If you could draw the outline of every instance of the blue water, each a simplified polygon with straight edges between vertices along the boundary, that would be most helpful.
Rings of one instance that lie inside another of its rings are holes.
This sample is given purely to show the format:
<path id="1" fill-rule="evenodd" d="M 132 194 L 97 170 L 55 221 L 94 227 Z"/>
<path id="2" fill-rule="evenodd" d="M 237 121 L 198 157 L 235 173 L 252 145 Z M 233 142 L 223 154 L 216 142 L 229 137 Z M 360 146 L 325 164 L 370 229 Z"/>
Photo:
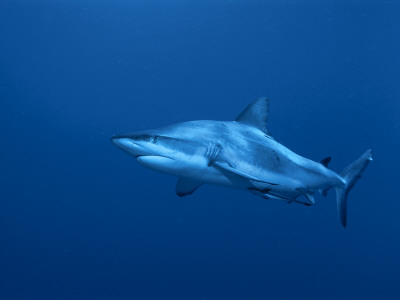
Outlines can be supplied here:
<path id="1" fill-rule="evenodd" d="M 1 133 L 0 162 L 0 299 L 400 299 L 400 201 L 399 197 L 400 105 L 400 5 L 398 1 L 113 1 L 66 0 L 42 1 L 2 0 L 0 4 L 0 122 Z M 179 198 L 174 193 L 176 179 L 144 168 L 109 142 L 112 135 L 198 119 L 232 120 L 252 101 L 261 96 L 270 96 L 269 130 L 276 139 L 297 153 L 317 161 L 332 155 L 331 168 L 338 172 L 369 148 L 374 149 L 374 160 L 348 197 L 348 229 L 341 228 L 337 215 L 334 191 L 325 198 L 319 195 L 312 207 L 264 200 L 246 192 L 205 185 L 189 197 Z"/>

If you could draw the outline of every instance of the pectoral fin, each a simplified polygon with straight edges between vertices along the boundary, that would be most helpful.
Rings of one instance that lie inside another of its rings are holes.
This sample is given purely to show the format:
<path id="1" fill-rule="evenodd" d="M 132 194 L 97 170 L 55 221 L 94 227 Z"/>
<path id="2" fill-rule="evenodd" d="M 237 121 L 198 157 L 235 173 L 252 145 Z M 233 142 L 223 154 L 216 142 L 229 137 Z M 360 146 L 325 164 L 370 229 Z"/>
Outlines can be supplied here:
<path id="1" fill-rule="evenodd" d="M 186 196 L 191 194 L 197 189 L 201 186 L 202 182 L 190 178 L 184 177 L 179 177 L 176 186 L 176 194 L 180 197 Z"/>
<path id="2" fill-rule="evenodd" d="M 228 164 L 227 163 L 219 162 L 213 162 L 212 165 L 223 172 L 227 172 L 227 173 L 236 175 L 245 179 L 253 181 L 260 182 L 272 185 L 277 185 L 276 183 L 272 183 L 268 182 L 265 181 L 243 172 L 239 170 L 234 168 Z"/>

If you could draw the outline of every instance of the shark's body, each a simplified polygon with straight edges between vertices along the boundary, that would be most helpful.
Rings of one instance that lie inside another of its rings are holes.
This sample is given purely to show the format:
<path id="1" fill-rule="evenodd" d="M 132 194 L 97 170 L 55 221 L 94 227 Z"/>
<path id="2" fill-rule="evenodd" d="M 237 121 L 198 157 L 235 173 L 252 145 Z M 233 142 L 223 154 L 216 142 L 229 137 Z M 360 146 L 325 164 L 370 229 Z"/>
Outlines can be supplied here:
<path id="1" fill-rule="evenodd" d="M 371 151 L 369 150 L 355 162 L 343 171 L 340 175 L 327 168 L 330 157 L 320 162 L 315 162 L 296 154 L 272 138 L 266 127 L 268 115 L 268 98 L 260 98 L 245 109 L 235 121 L 193 121 L 172 125 L 159 129 L 118 136 L 111 138 L 114 144 L 135 157 L 139 163 L 154 170 L 178 176 L 176 192 L 180 197 L 193 193 L 202 183 L 214 184 L 248 190 L 267 199 L 277 199 L 289 202 L 297 202 L 309 205 L 314 204 L 314 192 L 319 190 L 325 192 L 331 188 L 336 188 L 338 195 L 338 207 L 342 224 L 346 227 L 346 204 L 347 194 L 366 167 L 371 158 Z"/>

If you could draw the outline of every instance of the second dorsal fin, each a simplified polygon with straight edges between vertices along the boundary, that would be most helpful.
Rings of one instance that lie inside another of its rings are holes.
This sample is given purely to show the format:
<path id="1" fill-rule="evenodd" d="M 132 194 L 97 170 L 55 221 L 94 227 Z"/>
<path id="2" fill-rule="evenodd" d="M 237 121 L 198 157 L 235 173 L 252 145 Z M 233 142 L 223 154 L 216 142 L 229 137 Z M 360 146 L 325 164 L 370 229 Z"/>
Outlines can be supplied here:
<path id="1" fill-rule="evenodd" d="M 320 161 L 321 164 L 327 168 L 329 163 L 331 159 L 331 157 L 327 157 L 323 159 Z"/>
<path id="2" fill-rule="evenodd" d="M 249 105 L 235 120 L 235 121 L 251 126 L 255 127 L 267 134 L 270 135 L 267 129 L 268 110 L 269 104 L 269 99 L 266 97 L 261 97 L 254 102 Z"/>

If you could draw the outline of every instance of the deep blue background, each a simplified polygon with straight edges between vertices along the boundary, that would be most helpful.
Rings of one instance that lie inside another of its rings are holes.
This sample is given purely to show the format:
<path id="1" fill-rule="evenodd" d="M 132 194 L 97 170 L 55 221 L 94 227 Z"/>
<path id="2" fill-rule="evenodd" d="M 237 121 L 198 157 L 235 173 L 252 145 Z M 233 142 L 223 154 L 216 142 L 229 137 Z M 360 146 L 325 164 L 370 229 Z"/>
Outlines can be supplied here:
<path id="1" fill-rule="evenodd" d="M 398 1 L 114 1 L 30 1 L 2 0 L 0 4 L 0 171 L 0 299 L 117 299 L 400 299 L 400 201 L 399 197 L 400 103 L 400 5 Z M 335 194 L 331 191 L 326 199 L 318 195 L 316 205 L 309 207 L 264 200 L 245 192 L 205 185 L 189 198 L 178 198 L 174 192 L 175 178 L 145 169 L 110 143 L 109 136 L 194 119 L 232 120 L 249 103 L 261 95 L 271 98 L 269 128 L 275 138 L 299 154 L 317 160 L 332 155 L 331 169 L 339 171 L 370 147 L 374 149 L 374 160 L 349 196 L 348 229 L 341 228 L 336 212 Z"/>

